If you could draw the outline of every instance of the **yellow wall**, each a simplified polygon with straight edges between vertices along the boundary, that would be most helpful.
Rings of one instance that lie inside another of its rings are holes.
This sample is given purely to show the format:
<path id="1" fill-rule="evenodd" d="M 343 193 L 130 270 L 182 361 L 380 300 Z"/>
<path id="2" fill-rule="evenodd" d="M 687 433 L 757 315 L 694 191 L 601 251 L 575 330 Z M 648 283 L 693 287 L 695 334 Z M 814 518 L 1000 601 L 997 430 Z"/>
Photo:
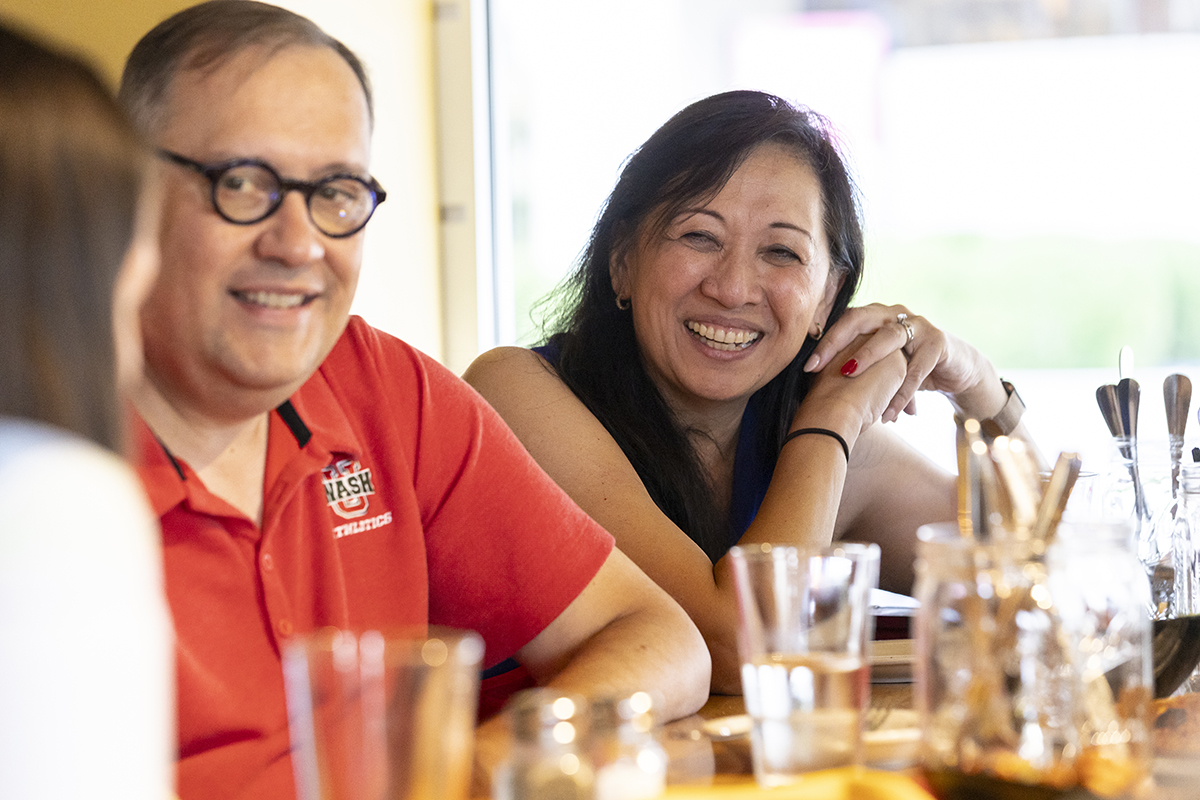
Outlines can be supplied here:
<path id="1" fill-rule="evenodd" d="M 64 48 L 74 51 L 85 57 L 108 78 L 113 88 L 117 85 L 125 57 L 141 35 L 163 18 L 191 4 L 190 0 L 0 0 L 0 15 Z"/>
<path id="2" fill-rule="evenodd" d="M 444 358 L 434 111 L 433 38 L 433 0 L 272 0 L 311 18 L 359 54 L 371 75 L 376 95 L 376 126 L 373 147 L 372 172 L 390 193 L 367 229 L 363 270 L 353 311 L 384 330 L 394 334 L 438 358 Z M 86 57 L 117 86 L 125 57 L 139 38 L 164 17 L 193 4 L 194 0 L 0 0 L 0 16 Z"/>
<path id="3" fill-rule="evenodd" d="M 271 0 L 313 20 L 363 58 L 370 75 L 375 95 L 376 113 L 371 172 L 388 191 L 388 200 L 380 206 L 367 229 L 363 269 L 353 310 L 370 322 L 445 362 L 441 281 L 434 103 L 433 44 L 433 0 Z"/>

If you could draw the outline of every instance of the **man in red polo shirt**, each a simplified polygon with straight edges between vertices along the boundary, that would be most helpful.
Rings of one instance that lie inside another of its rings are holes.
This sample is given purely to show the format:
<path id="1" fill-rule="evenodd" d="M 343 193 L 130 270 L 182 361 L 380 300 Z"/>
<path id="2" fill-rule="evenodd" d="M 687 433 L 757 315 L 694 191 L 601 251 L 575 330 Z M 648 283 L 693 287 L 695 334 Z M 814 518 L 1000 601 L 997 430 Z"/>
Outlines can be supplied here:
<path id="1" fill-rule="evenodd" d="M 162 523 L 168 595 L 177 632 L 180 794 L 184 798 L 293 797 L 280 651 L 286 639 L 324 625 L 364 628 L 431 622 L 478 630 L 486 640 L 488 668 L 514 657 L 535 680 L 584 693 L 641 687 L 662 693 L 667 715 L 692 713 L 708 695 L 709 659 L 703 642 L 684 612 L 611 545 L 613 541 L 544 475 L 487 404 L 430 357 L 348 315 L 361 264 L 362 229 L 385 193 L 368 172 L 371 114 L 369 86 L 356 57 L 302 16 L 244 0 L 218 0 L 178 13 L 147 34 L 131 52 L 120 97 L 161 157 L 163 269 L 142 315 L 148 381 L 132 401 L 144 423 L 139 465 Z M 518 688 L 521 671 L 496 679 Z M 480 740 L 495 743 L 495 722 Z"/>

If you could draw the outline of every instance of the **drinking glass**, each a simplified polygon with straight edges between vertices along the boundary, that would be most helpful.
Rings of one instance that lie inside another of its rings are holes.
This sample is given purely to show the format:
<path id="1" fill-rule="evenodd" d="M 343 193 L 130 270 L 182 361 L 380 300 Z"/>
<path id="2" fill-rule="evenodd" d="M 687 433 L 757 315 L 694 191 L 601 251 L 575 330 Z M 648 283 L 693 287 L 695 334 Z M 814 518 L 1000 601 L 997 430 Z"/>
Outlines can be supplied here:
<path id="1" fill-rule="evenodd" d="M 467 796 L 471 774 L 480 664 L 484 650 L 482 639 L 473 632 L 431 627 L 426 631 L 385 634 L 379 631 L 355 632 L 328 628 L 294 640 L 285 648 L 283 660 L 297 792 L 300 800 L 460 800 Z"/>
<path id="2" fill-rule="evenodd" d="M 1119 439 L 1116 453 L 1098 477 L 1096 486 L 1091 495 L 1092 503 L 1084 514 L 1075 509 L 1074 518 L 1108 522 L 1127 521 L 1132 525 L 1137 556 L 1142 563 L 1152 590 L 1148 607 L 1155 618 L 1172 616 L 1175 605 L 1175 570 L 1172 562 L 1173 544 L 1176 513 L 1173 484 L 1177 490 L 1169 461 L 1144 454 L 1135 460 L 1123 455 L 1121 443 L 1129 440 Z"/>
<path id="3" fill-rule="evenodd" d="M 751 753 L 756 781 L 765 788 L 790 784 L 800 780 L 806 771 L 861 763 L 863 718 L 869 699 L 869 665 L 867 645 L 870 637 L 869 591 L 878 584 L 880 549 L 874 544 L 841 543 L 817 551 L 770 544 L 733 547 L 730 551 L 739 610 L 738 642 L 745 706 L 751 720 Z"/>

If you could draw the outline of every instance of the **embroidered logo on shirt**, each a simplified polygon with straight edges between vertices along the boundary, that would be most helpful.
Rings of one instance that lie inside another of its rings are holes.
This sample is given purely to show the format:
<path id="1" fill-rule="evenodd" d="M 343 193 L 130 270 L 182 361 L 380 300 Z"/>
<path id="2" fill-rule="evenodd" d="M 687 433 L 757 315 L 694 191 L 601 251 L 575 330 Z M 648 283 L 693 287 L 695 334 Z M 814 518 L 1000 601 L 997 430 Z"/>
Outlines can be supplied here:
<path id="1" fill-rule="evenodd" d="M 340 538 L 365 531 L 375 529 L 391 523 L 393 514 L 389 511 L 374 517 L 344 524 L 335 526 L 334 531 L 335 538 Z"/>
<path id="2" fill-rule="evenodd" d="M 328 505 L 336 514 L 344 519 L 356 519 L 365 515 L 369 507 L 369 497 L 375 493 L 370 468 L 364 469 L 358 461 L 350 459 L 341 459 L 323 469 L 323 484 Z"/>

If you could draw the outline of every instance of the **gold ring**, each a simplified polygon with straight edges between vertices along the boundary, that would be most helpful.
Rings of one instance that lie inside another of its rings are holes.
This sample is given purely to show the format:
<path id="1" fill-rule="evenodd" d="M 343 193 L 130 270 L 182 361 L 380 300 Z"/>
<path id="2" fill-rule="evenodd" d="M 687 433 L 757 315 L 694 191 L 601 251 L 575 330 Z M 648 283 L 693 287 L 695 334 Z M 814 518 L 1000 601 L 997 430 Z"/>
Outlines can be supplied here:
<path id="1" fill-rule="evenodd" d="M 904 312 L 897 314 L 896 321 L 898 323 L 905 329 L 907 339 L 904 347 L 911 345 L 915 337 L 915 331 L 911 323 L 908 322 L 908 315 Z"/>

